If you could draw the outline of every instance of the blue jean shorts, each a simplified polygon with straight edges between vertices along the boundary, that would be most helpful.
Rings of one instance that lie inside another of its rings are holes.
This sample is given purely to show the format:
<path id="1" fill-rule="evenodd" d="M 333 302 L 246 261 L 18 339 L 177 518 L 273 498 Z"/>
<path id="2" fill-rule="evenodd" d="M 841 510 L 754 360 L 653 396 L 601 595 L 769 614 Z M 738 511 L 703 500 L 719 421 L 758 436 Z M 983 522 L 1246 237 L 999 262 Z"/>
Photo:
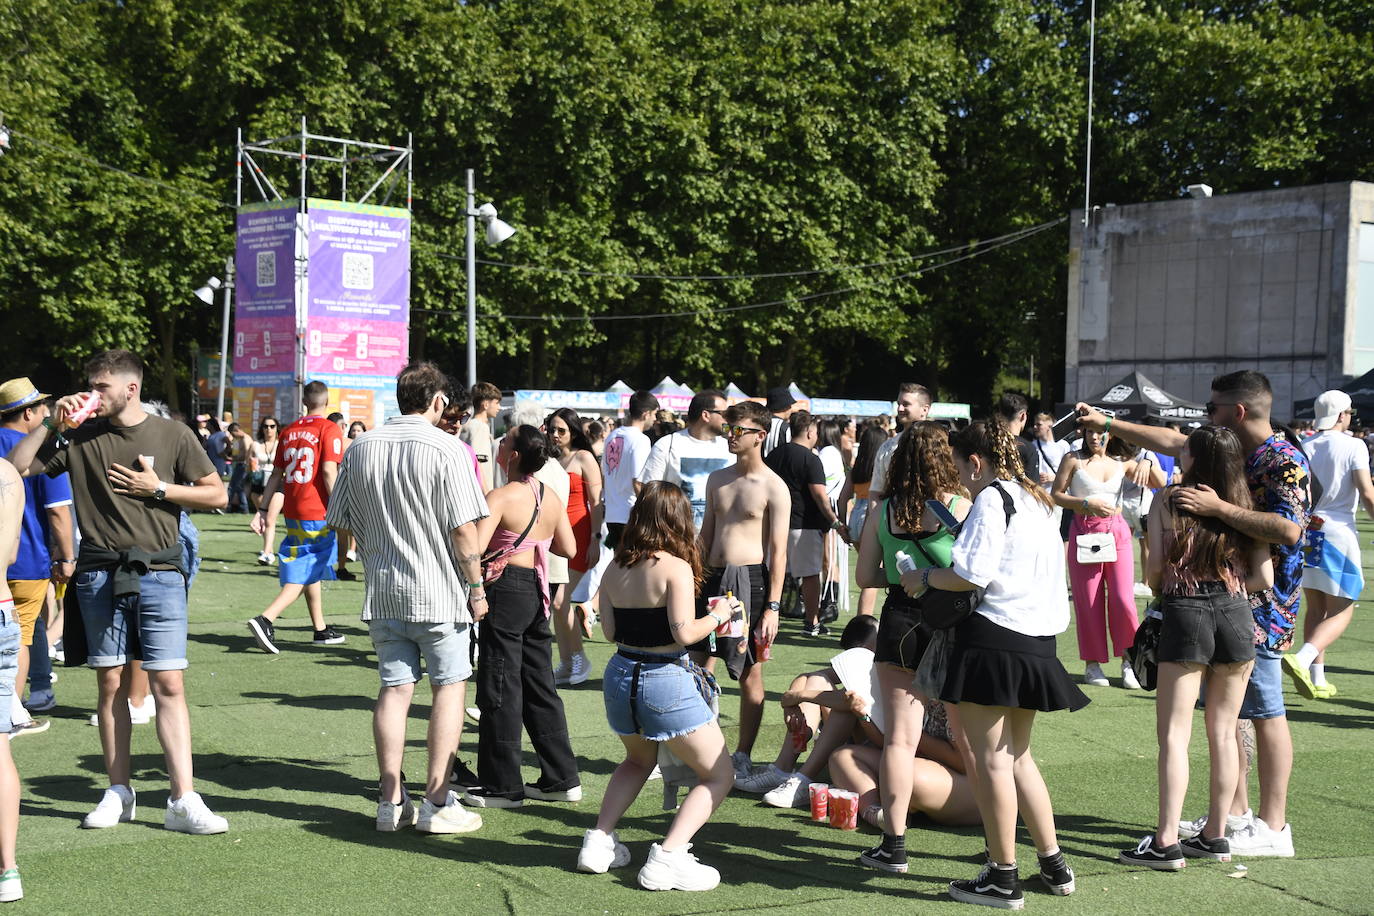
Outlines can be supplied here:
<path id="1" fill-rule="evenodd" d="M 17 665 L 21 636 L 20 626 L 12 602 L 7 602 L 5 609 L 0 610 L 0 735 L 11 733 L 13 726 L 11 717 L 13 700 L 16 688 Z"/>
<path id="2" fill-rule="evenodd" d="M 691 673 L 676 663 L 676 655 L 644 656 L 662 661 L 634 661 L 617 652 L 607 664 L 603 678 L 603 696 L 609 726 L 618 735 L 640 735 L 649 740 L 659 742 L 689 734 L 717 717 L 702 696 Z M 639 670 L 637 688 L 634 682 L 635 668 Z M 636 698 L 631 701 L 632 689 Z"/>
<path id="3" fill-rule="evenodd" d="M 1246 690 L 1245 697 L 1239 713 L 1239 719 L 1269 719 L 1287 715 L 1283 695 L 1282 652 L 1276 652 L 1264 646 L 1257 646 L 1255 652 L 1255 661 Z"/>
<path id="4" fill-rule="evenodd" d="M 141 660 L 147 671 L 187 669 L 187 599 L 185 578 L 177 570 L 152 570 L 140 577 L 140 593 L 114 598 L 113 570 L 87 570 L 77 574 L 75 584 L 88 644 L 88 665 L 97 669 L 125 665 L 130 659 Z"/>
<path id="5" fill-rule="evenodd" d="M 427 623 L 375 619 L 368 622 L 369 630 L 378 659 L 378 668 L 381 682 L 384 688 L 416 683 L 421 678 L 421 656 L 433 686 L 442 686 L 467 680 L 471 676 L 470 651 L 471 628 L 467 623 Z"/>

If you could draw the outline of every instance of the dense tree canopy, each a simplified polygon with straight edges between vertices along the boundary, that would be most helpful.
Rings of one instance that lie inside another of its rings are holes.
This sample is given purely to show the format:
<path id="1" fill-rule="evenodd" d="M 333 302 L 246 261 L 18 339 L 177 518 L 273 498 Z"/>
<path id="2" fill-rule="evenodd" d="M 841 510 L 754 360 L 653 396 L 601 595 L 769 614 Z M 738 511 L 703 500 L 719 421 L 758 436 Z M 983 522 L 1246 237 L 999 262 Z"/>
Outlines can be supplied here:
<path id="1" fill-rule="evenodd" d="M 0 163 L 0 353 L 14 371 L 65 384 L 91 349 L 120 344 L 143 352 L 155 370 L 149 389 L 174 399 L 185 386 L 191 343 L 217 349 L 218 319 L 187 292 L 219 267 L 232 245 L 233 138 L 294 134 L 303 115 L 318 132 L 393 143 L 415 135 L 413 350 L 462 368 L 464 169 L 476 168 L 481 190 L 520 231 L 507 245 L 478 255 L 534 269 L 485 264 L 479 271 L 481 374 L 505 385 L 603 386 L 618 376 L 646 384 L 669 372 L 695 385 L 735 380 L 749 390 L 792 379 L 813 392 L 886 397 L 900 375 L 932 381 L 946 395 L 983 403 L 1005 374 L 1024 377 L 1032 357 L 1049 395 L 1062 365 L 1066 232 L 1062 225 L 973 259 L 960 250 L 921 260 L 911 256 L 1053 222 L 1081 203 L 1087 52 L 1086 4 L 1045 0 L 659 0 L 430 3 L 425 0 L 81 0 L 0 0 L 0 109 L 15 137 Z M 1374 176 L 1374 13 L 1340 0 L 1255 0 L 1225 5 L 1125 0 L 1100 5 L 1093 200 L 1121 203 L 1176 196 L 1186 183 L 1205 180 L 1223 192 Z M 322 168 L 316 193 L 337 194 L 337 176 Z M 653 279 L 642 275 L 730 276 L 724 280 Z"/>

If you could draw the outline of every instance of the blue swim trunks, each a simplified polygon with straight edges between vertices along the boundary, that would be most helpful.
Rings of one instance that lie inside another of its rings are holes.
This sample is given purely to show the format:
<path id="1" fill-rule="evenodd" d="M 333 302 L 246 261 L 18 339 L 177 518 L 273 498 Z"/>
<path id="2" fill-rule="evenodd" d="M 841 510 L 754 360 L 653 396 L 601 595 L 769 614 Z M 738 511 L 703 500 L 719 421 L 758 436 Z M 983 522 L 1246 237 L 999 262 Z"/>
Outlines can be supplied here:
<path id="1" fill-rule="evenodd" d="M 337 542 L 335 532 L 322 521 L 302 521 L 285 518 L 286 534 L 278 550 L 278 560 L 279 582 L 283 585 L 291 584 L 306 585 L 325 580 L 332 580 L 336 578 L 334 570 L 337 560 Z"/>

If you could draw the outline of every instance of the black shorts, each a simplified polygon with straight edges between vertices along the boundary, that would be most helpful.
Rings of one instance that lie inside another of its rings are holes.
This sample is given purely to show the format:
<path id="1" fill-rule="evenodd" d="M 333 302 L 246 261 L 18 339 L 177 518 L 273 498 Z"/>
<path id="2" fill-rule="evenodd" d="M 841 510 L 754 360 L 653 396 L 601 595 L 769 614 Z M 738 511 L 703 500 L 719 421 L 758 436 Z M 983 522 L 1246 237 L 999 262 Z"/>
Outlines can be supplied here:
<path id="1" fill-rule="evenodd" d="M 1204 582 L 1198 584 L 1197 595 L 1166 595 L 1161 598 L 1162 621 L 1156 655 L 1158 662 L 1217 664 L 1241 663 L 1255 659 L 1254 624 L 1247 596 L 1228 594 L 1221 582 Z"/>
<path id="2" fill-rule="evenodd" d="M 607 549 L 613 552 L 617 547 L 626 526 L 626 523 L 612 523 L 606 522 L 607 534 L 604 544 Z"/>
<path id="3" fill-rule="evenodd" d="M 717 637 L 715 650 L 710 650 L 710 637 L 688 647 L 690 651 L 714 655 L 723 659 L 732 678 L 737 679 L 755 663 L 754 650 L 754 634 L 761 624 L 766 600 L 767 567 L 763 564 L 755 564 L 747 567 L 750 583 L 749 606 L 752 610 L 743 649 L 739 647 L 740 640 Z M 722 582 L 724 569 L 709 568 L 697 600 L 696 618 L 708 616 L 707 599 L 723 595 Z"/>
<path id="4" fill-rule="evenodd" d="M 921 616 L 915 600 L 910 598 L 900 586 L 889 586 L 887 596 L 881 609 L 874 662 L 891 664 L 914 671 L 929 644 L 930 634 L 919 625 Z"/>

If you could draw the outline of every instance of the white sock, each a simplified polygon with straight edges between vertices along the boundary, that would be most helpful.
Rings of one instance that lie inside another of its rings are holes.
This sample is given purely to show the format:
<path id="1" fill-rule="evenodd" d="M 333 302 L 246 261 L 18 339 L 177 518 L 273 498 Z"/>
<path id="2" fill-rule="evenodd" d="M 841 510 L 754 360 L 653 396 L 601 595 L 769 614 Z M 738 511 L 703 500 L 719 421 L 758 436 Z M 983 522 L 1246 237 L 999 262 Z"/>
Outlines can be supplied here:
<path id="1" fill-rule="evenodd" d="M 1321 686 L 1326 686 L 1326 680 L 1324 674 L 1324 664 L 1313 662 L 1310 667 L 1310 676 L 1314 684 Z"/>
<path id="2" fill-rule="evenodd" d="M 1296 660 L 1299 668 L 1305 668 L 1311 665 L 1319 654 L 1321 650 L 1310 642 L 1305 642 L 1296 654 Z"/>

